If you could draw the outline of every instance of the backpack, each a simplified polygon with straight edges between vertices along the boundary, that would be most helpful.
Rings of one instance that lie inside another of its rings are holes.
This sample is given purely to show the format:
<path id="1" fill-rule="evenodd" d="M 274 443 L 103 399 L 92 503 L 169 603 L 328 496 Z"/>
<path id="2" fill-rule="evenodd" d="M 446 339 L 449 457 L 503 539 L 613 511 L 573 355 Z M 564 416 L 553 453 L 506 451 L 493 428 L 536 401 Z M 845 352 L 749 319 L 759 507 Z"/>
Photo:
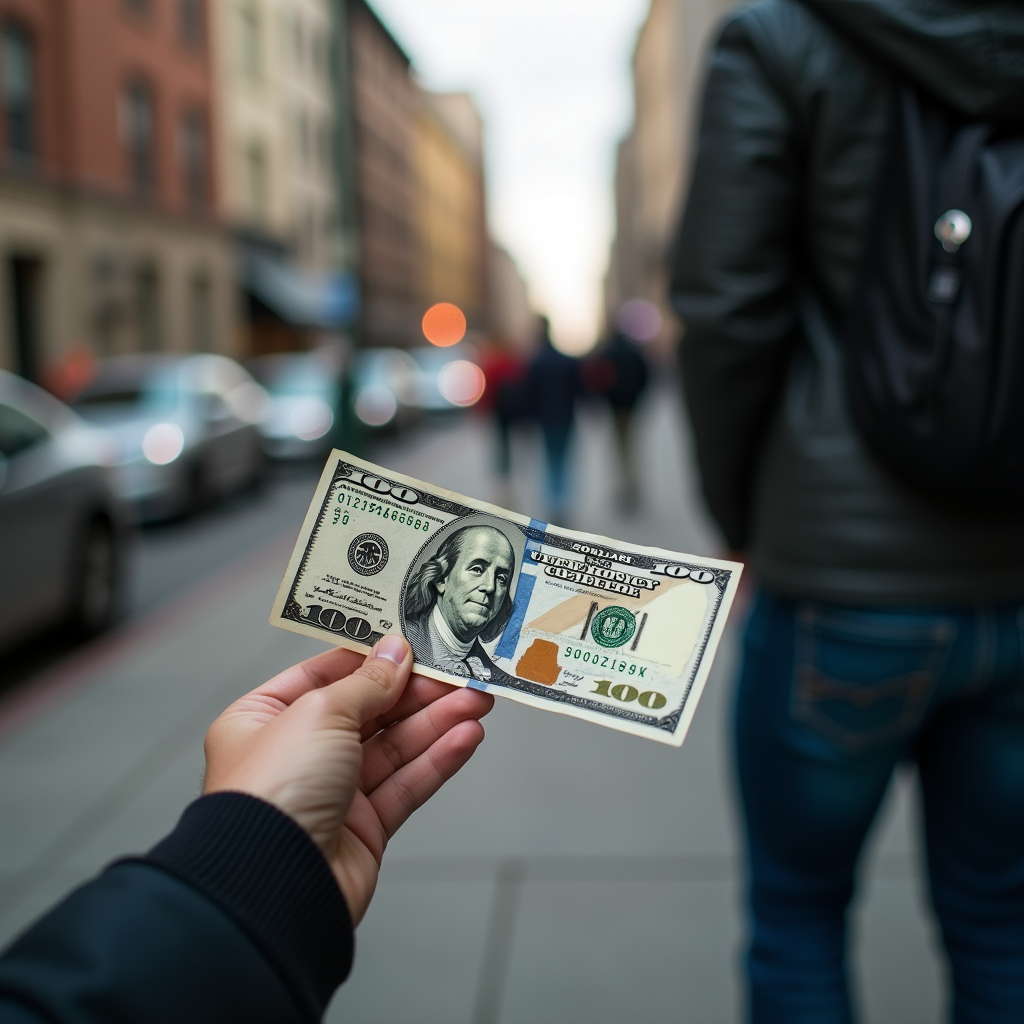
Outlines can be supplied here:
<path id="1" fill-rule="evenodd" d="M 902 85 L 895 95 L 891 134 L 880 175 L 875 208 L 866 239 L 863 271 L 847 314 L 844 333 L 847 384 L 853 421 L 872 452 L 902 478 L 947 498 L 1011 505 L 1024 504 L 1024 134 L 998 125 L 966 119 L 910 85 Z"/>

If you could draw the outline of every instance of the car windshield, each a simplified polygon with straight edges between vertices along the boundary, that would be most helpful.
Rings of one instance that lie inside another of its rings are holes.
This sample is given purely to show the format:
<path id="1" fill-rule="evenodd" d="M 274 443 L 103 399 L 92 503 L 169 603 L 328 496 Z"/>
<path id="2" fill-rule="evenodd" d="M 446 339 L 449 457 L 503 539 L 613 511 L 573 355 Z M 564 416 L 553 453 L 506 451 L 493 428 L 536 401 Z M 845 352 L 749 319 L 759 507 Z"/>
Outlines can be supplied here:
<path id="1" fill-rule="evenodd" d="M 72 403 L 78 412 L 91 419 L 111 419 L 144 415 L 175 408 L 178 399 L 176 376 L 165 368 L 119 368 L 109 372 L 101 371 Z"/>

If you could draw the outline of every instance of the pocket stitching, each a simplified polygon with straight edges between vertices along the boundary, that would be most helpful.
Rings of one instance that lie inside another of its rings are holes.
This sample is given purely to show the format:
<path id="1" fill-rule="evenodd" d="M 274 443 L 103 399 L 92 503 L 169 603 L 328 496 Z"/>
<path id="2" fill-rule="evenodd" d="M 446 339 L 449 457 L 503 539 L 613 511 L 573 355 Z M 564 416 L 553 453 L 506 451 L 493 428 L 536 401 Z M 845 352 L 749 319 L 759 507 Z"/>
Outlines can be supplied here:
<path id="1" fill-rule="evenodd" d="M 895 622 L 892 629 L 854 630 L 847 625 L 842 632 L 845 639 L 861 639 L 866 642 L 900 639 L 932 643 L 924 668 L 888 678 L 877 684 L 848 683 L 825 674 L 816 665 L 817 643 L 823 634 L 835 636 L 837 629 L 836 617 L 804 605 L 797 617 L 794 641 L 795 664 L 790 704 L 791 718 L 823 739 L 853 753 L 908 735 L 922 719 L 929 700 L 936 687 L 939 675 L 949 655 L 956 626 L 949 621 L 935 624 L 908 624 L 902 631 Z M 814 690 L 830 692 L 834 698 L 845 699 L 852 707 L 867 708 L 881 700 L 903 695 L 904 707 L 893 719 L 865 732 L 853 732 L 819 711 L 821 697 Z M 859 699 L 852 693 L 861 689 L 869 699 Z M 822 622 L 824 617 L 830 617 L 832 622 Z"/>

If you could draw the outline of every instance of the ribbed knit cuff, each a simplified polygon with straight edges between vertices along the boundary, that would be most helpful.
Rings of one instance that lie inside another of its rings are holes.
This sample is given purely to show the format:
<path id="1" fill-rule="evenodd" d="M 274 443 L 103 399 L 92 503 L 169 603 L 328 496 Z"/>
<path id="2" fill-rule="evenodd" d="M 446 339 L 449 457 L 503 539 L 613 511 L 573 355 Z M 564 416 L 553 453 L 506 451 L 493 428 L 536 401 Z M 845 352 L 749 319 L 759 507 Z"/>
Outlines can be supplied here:
<path id="1" fill-rule="evenodd" d="M 271 962 L 310 1019 L 319 1022 L 334 991 L 345 980 L 351 968 L 354 950 L 353 926 L 344 898 L 323 854 L 296 822 L 273 806 L 247 794 L 224 792 L 201 797 L 186 808 L 176 828 L 139 861 L 161 868 L 185 882 L 219 905 L 245 932 Z"/>

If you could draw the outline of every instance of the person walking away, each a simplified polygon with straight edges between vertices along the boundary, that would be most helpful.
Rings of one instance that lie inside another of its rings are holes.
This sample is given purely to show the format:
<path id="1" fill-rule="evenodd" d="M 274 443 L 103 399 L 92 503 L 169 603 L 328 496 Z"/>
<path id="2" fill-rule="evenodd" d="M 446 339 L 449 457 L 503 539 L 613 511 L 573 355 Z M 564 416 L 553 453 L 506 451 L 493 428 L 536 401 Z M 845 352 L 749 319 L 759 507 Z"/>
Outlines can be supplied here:
<path id="1" fill-rule="evenodd" d="M 510 349 L 496 342 L 487 342 L 481 353 L 480 366 L 485 378 L 485 390 L 477 408 L 492 418 L 495 432 L 495 450 L 494 467 L 497 480 L 497 493 L 494 503 L 509 508 L 512 502 L 511 475 L 511 432 L 514 425 L 522 416 L 524 398 L 522 386 L 525 369 L 524 361 Z"/>
<path id="2" fill-rule="evenodd" d="M 757 0 L 727 17 L 709 61 L 692 182 L 671 266 L 671 300 L 687 326 L 680 348 L 683 382 L 706 500 L 729 545 L 749 559 L 758 587 L 746 629 L 734 720 L 735 753 L 742 804 L 749 881 L 748 1014 L 758 1024 L 846 1024 L 853 1019 L 847 976 L 846 921 L 862 846 L 898 763 L 914 762 L 921 790 L 930 894 L 948 961 L 955 1024 L 1020 1024 L 1024 1009 L 1024 516 L 994 501 L 959 501 L 926 491 L 883 464 L 854 425 L 848 396 L 850 353 L 841 340 L 849 315 L 866 309 L 858 299 L 858 274 L 887 250 L 886 222 L 869 220 L 887 149 L 909 141 L 889 133 L 905 88 L 942 110 L 951 133 L 974 121 L 994 122 L 988 138 L 1019 130 L 1005 122 L 1024 113 L 1024 6 L 960 0 Z M 920 301 L 929 317 L 956 291 L 947 289 Z M 956 218 L 937 234 L 947 255 Z M 907 274 L 905 288 L 925 287 L 923 272 Z M 921 203 L 929 201 L 929 187 L 909 184 Z"/>
<path id="3" fill-rule="evenodd" d="M 541 316 L 538 350 L 529 365 L 525 386 L 526 400 L 541 428 L 546 458 L 546 495 L 550 521 L 566 527 L 570 523 L 568 463 L 575 419 L 575 405 L 581 389 L 579 360 L 558 351 L 551 342 L 549 320 Z"/>
<path id="4" fill-rule="evenodd" d="M 616 330 L 607 346 L 583 366 L 586 388 L 603 396 L 611 411 L 619 471 L 616 497 L 619 508 L 625 514 L 636 513 L 643 501 L 633 448 L 633 438 L 636 408 L 649 382 L 649 372 L 646 359 L 642 354 L 637 343 L 620 330 Z"/>

